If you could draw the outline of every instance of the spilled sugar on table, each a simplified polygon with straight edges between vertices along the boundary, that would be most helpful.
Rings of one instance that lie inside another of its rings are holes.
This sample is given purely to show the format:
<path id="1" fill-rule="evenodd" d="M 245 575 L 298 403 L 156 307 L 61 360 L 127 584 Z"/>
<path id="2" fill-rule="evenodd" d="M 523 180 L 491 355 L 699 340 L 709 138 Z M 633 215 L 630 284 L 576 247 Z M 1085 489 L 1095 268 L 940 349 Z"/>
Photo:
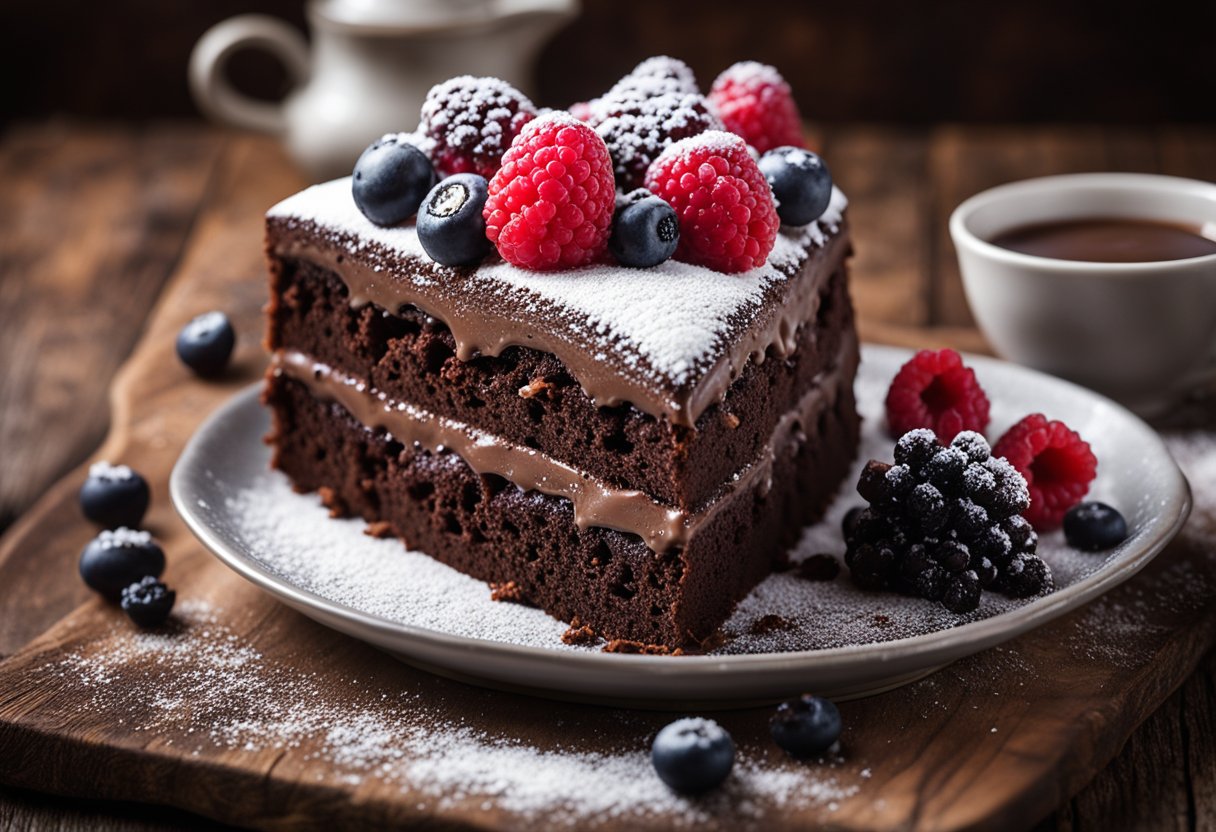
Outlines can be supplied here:
<path id="1" fill-rule="evenodd" d="M 1189 674 L 1216 637 L 1216 569 L 1210 531 L 1216 521 L 1201 496 L 1193 526 L 1142 574 L 1084 610 L 998 649 L 964 660 L 917 684 L 841 707 L 847 724 L 840 754 L 817 764 L 786 759 L 767 738 L 767 709 L 716 714 L 740 745 L 740 764 L 729 788 L 704 799 L 686 802 L 658 787 L 645 759 L 649 739 L 669 715 L 568 705 L 471 688 L 408 668 L 276 604 L 220 565 L 189 536 L 167 502 L 166 477 L 183 443 L 206 414 L 262 371 L 259 311 L 264 295 L 260 216 L 267 206 L 300 185 L 276 148 L 263 141 L 174 127 L 174 141 L 147 135 L 135 144 L 154 153 L 136 188 L 118 174 L 101 180 L 95 200 L 154 192 L 150 216 L 180 224 L 182 248 L 128 241 L 118 268 L 134 268 L 148 280 L 138 297 L 71 295 L 67 303 L 108 311 L 111 331 L 155 292 L 154 271 L 173 271 L 133 354 L 112 385 L 113 426 L 97 457 L 130 463 L 150 478 L 155 500 L 146 523 L 169 553 L 168 580 L 179 589 L 179 623 L 163 635 L 135 635 L 120 612 L 90 597 L 75 578 L 75 558 L 93 532 L 74 507 L 80 469 L 56 484 L 5 537 L 0 552 L 0 586 L 6 587 L 0 632 L 0 781 L 43 792 L 171 805 L 230 823 L 266 828 L 422 823 L 457 828 L 552 826 L 631 828 L 706 827 L 889 829 L 1023 828 L 1063 804 L 1115 755 L 1131 733 Z M 937 130 L 930 136 L 868 128 L 837 128 L 816 136 L 852 201 L 851 218 L 858 247 L 854 288 L 866 338 L 890 342 L 984 348 L 971 326 L 944 231 L 949 207 L 973 191 L 1006 179 L 1081 168 L 1128 168 L 1216 176 L 1198 149 L 1216 147 L 1214 137 L 1181 132 L 1131 138 L 1109 131 Z M 232 373 L 216 384 L 191 379 L 172 355 L 173 336 L 188 317 L 214 307 L 230 311 L 242 336 Z M 1212 822 L 1214 795 L 1188 793 L 1177 811 L 1162 809 L 1181 828 Z M 1192 747 L 1212 738 L 1210 719 L 1183 714 L 1194 735 L 1182 741 L 1182 764 L 1190 773 Z M 88 426 L 68 417 L 51 425 L 78 446 L 89 442 Z M 77 253 L 103 263 L 112 250 L 84 238 Z M 25 161 L 39 159 L 37 131 L 26 135 Z M 4 353 L 35 361 L 10 334 Z M 1196 775 L 1209 791 L 1216 780 L 1198 761 Z M 1155 749 L 1159 766 L 1180 765 L 1168 750 Z M 60 383 L 87 385 L 78 368 Z M 84 152 L 102 152 L 74 134 Z"/>

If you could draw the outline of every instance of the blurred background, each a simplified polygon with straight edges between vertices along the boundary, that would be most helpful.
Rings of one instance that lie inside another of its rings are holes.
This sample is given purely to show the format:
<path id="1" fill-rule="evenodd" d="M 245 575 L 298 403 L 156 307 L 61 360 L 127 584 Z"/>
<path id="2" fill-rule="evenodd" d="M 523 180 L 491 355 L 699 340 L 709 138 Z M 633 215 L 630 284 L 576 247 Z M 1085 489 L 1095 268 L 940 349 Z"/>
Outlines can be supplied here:
<path id="1" fill-rule="evenodd" d="M 777 65 L 790 81 L 805 117 L 817 122 L 868 121 L 922 124 L 937 122 L 1216 122 L 1216 2 L 1173 0 L 1022 0 L 1010 2 L 864 0 L 785 2 L 778 0 L 584 0 L 582 16 L 560 31 L 540 55 L 538 103 L 558 107 L 599 94 L 645 56 L 668 53 L 688 61 L 704 87 L 730 62 L 748 57 Z M 302 0 L 114 0 L 102 4 L 77 0 L 0 0 L 0 126 L 20 118 L 59 114 L 113 118 L 195 115 L 184 68 L 195 41 L 212 25 L 234 14 L 261 11 L 305 28 Z M 251 52 L 234 57 L 230 72 L 238 88 L 271 100 L 286 93 L 287 79 L 280 64 L 266 55 Z"/>

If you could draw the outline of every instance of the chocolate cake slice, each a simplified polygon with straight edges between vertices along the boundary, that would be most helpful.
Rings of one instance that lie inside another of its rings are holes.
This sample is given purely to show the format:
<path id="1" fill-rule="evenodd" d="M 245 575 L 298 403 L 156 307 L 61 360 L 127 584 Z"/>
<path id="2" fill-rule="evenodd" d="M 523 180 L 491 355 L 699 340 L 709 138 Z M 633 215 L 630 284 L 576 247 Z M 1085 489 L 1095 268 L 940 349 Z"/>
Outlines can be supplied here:
<path id="1" fill-rule="evenodd" d="M 473 269 L 443 267 L 426 256 L 412 224 L 381 228 L 366 220 L 352 201 L 350 180 L 338 180 L 300 192 L 271 209 L 266 222 L 271 284 L 267 344 L 274 354 L 263 397 L 273 412 L 274 463 L 301 490 L 318 491 L 335 515 L 359 515 L 376 534 L 392 535 L 475 578 L 511 587 L 509 594 L 607 638 L 677 649 L 693 647 L 710 637 L 748 590 L 782 563 L 805 525 L 819 519 L 849 469 L 860 431 L 852 389 L 859 353 L 847 283 L 848 238 L 844 196 L 837 190 L 820 220 L 780 234 L 765 266 L 736 275 L 672 261 L 644 270 L 602 265 L 552 272 L 526 271 L 494 258 Z"/>

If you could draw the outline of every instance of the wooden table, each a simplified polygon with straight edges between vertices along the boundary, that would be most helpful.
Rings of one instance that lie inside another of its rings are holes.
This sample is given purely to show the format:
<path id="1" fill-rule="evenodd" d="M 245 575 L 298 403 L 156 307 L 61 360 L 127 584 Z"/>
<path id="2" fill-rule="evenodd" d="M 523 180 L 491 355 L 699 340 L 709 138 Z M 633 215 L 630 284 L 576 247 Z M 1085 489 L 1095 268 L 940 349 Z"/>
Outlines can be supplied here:
<path id="1" fill-rule="evenodd" d="M 0 530 L 16 523 L 34 501 L 95 448 L 108 426 L 107 390 L 184 253 L 205 244 L 207 229 L 229 212 L 249 170 L 259 171 L 258 193 L 288 194 L 300 185 L 273 143 L 177 122 L 140 127 L 46 123 L 16 127 L 0 140 L 0 409 Z M 813 136 L 851 200 L 851 217 L 857 249 L 853 287 L 865 338 L 899 344 L 947 344 L 975 351 L 988 351 L 967 310 L 945 221 L 961 199 L 992 184 L 1038 175 L 1089 170 L 1145 170 L 1216 181 L 1216 130 L 1191 128 L 955 127 L 915 130 L 849 125 L 817 130 Z M 1216 829 L 1216 656 L 1209 655 L 1186 684 L 1135 732 L 1115 761 L 1040 826 L 1044 829 L 1084 829 L 1101 825 L 1143 829 Z M 135 806 L 101 806 L 0 788 L 0 828 L 161 829 L 187 821 L 181 813 Z M 40 621 L 15 620 L 0 607 L 0 657 L 39 633 Z M 51 491 L 61 497 L 76 484 L 63 481 Z"/>

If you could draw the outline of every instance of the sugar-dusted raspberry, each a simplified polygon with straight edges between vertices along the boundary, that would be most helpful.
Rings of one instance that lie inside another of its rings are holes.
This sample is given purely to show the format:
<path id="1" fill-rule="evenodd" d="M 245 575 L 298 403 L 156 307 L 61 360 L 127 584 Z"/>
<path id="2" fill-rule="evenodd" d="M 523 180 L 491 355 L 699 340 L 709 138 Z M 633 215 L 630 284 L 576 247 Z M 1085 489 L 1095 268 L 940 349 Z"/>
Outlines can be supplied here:
<path id="1" fill-rule="evenodd" d="M 727 128 L 742 137 L 760 153 L 782 146 L 805 147 L 800 116 L 789 86 L 774 67 L 752 61 L 745 61 L 733 65 L 719 75 L 713 84 L 709 98 Z"/>
<path id="2" fill-rule="evenodd" d="M 491 181 L 484 213 L 487 234 L 505 260 L 520 267 L 536 270 L 577 267 L 591 262 L 605 250 L 610 232 L 615 200 L 611 160 L 603 140 L 587 125 L 564 112 L 551 112 L 528 123 L 502 158 L 502 166 Z"/>
<path id="3" fill-rule="evenodd" d="M 455 77 L 431 88 L 422 106 L 419 132 L 431 142 L 430 157 L 441 177 L 462 173 L 476 173 L 488 179 L 497 171 L 502 156 L 524 125 L 537 116 L 537 110 L 530 100 L 508 83 L 496 78 L 477 78 L 466 75 Z"/>
<path id="4" fill-rule="evenodd" d="M 958 353 L 947 348 L 939 351 L 920 350 L 898 372 L 892 382 L 886 398 L 886 409 L 889 432 L 896 437 L 916 428 L 932 429 L 940 441 L 948 443 L 961 431 L 968 430 L 982 433 L 989 422 L 989 401 L 977 380 L 973 370 L 964 365 Z"/>
<path id="5" fill-rule="evenodd" d="M 600 99 L 596 105 L 596 116 L 591 120 L 600 136 L 604 139 L 613 160 L 616 181 L 621 190 L 628 191 L 641 187 L 650 164 L 668 147 L 678 141 L 712 130 L 723 130 L 723 125 L 711 111 L 707 100 L 702 95 L 667 92 L 653 97 L 615 99 L 611 97 Z"/>
<path id="6" fill-rule="evenodd" d="M 646 176 L 646 188 L 672 205 L 680 220 L 680 241 L 674 259 L 730 273 L 746 271 L 764 264 L 775 242 L 779 224 L 770 188 L 743 140 L 736 135 L 719 131 L 709 131 L 671 145 L 651 165 Z"/>
<path id="7" fill-rule="evenodd" d="M 1005 458 L 1025 479 L 1029 488 L 1030 505 L 1021 513 L 1039 532 L 1059 527 L 1067 511 L 1081 501 L 1096 475 L 1097 460 L 1088 444 L 1075 432 L 1062 422 L 1049 420 L 1043 414 L 1035 413 L 1026 417 L 1010 428 L 993 447 L 993 456 Z"/>

